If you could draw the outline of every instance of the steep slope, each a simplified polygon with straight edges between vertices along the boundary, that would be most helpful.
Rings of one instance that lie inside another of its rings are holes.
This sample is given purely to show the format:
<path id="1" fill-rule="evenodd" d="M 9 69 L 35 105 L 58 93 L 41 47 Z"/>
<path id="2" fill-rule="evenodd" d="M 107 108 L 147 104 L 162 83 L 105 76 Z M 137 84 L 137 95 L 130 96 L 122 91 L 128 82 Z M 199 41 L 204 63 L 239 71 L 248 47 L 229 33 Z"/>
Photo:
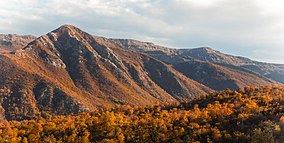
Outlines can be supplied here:
<path id="1" fill-rule="evenodd" d="M 213 90 L 201 84 L 188 78 L 174 69 L 170 66 L 152 57 L 122 47 L 111 40 L 105 38 L 92 36 L 71 25 L 64 25 L 59 28 L 51 32 L 36 39 L 24 48 L 10 54 L 4 54 L 0 55 L 0 67 L 1 95 L 1 103 L 6 119 L 10 120 L 14 119 L 18 120 L 34 118 L 40 116 L 47 117 L 50 113 L 57 114 L 65 114 L 76 113 L 87 110 L 94 110 L 98 107 L 105 106 L 109 107 L 118 104 L 140 105 L 153 104 L 161 102 L 176 102 L 193 98 L 193 97 L 203 95 Z"/>
<path id="2" fill-rule="evenodd" d="M 14 51 L 18 49 L 20 49 L 27 45 L 29 42 L 33 41 L 36 37 L 29 35 L 22 35 L 10 34 L 4 35 L 6 34 L 0 34 L 0 53 L 8 53 Z"/>

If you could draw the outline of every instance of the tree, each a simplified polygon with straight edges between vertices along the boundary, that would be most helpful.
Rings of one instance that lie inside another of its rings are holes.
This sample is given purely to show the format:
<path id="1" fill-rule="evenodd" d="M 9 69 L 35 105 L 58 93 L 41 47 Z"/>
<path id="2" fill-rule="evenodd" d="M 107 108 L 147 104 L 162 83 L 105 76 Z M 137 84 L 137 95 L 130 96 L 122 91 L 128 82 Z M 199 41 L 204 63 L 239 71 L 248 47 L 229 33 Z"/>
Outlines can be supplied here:
<path id="1" fill-rule="evenodd" d="M 271 130 L 267 129 L 268 128 L 261 130 L 263 129 L 258 128 L 253 131 L 252 140 L 251 142 L 254 143 L 274 143 L 274 141 L 273 132 Z"/>

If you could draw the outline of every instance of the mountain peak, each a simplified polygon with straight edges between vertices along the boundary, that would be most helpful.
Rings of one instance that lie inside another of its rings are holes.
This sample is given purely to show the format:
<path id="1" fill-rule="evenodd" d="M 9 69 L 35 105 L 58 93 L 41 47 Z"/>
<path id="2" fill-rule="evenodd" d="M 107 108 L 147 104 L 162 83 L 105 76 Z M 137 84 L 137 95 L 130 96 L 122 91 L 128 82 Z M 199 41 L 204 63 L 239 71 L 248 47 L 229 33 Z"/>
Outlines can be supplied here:
<path id="1" fill-rule="evenodd" d="M 72 25 L 66 24 L 63 25 L 51 32 L 52 33 L 58 33 L 62 34 L 67 32 L 68 33 L 76 33 L 77 32 L 82 33 L 82 30 Z"/>
<path id="2" fill-rule="evenodd" d="M 67 24 L 63 24 L 65 25 L 61 25 L 58 29 L 79 29 L 73 25 Z"/>
<path id="3" fill-rule="evenodd" d="M 66 24 L 65 24 L 50 32 L 45 35 L 43 35 L 36 39 L 33 44 L 30 44 L 22 49 L 28 51 L 33 54 L 39 54 L 44 60 L 49 61 L 54 65 L 54 63 L 58 63 L 59 62 L 54 62 L 56 61 L 50 57 L 54 57 L 52 56 L 59 58 L 58 55 L 61 55 L 58 50 L 61 49 L 74 49 L 78 50 L 81 43 L 86 43 L 82 41 L 84 40 L 84 36 L 88 35 L 87 33 L 72 25 Z M 46 55 L 44 56 L 42 57 L 42 55 Z M 37 45 L 42 45 L 40 46 Z"/>

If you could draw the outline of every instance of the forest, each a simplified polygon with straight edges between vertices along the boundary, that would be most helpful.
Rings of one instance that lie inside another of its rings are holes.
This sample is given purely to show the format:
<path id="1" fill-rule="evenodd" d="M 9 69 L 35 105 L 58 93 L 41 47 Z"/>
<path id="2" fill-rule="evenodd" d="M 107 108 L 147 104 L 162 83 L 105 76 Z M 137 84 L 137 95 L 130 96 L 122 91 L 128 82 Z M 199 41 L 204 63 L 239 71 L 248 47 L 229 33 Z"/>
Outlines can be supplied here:
<path id="1" fill-rule="evenodd" d="M 161 104 L 145 106 L 140 106 L 118 105 L 114 108 L 107 108 L 105 107 L 93 112 L 86 112 L 75 115 L 50 115 L 45 118 L 40 118 L 32 120 L 14 121 L 4 122 L 0 124 L 0 142 L 27 143 L 25 142 L 40 143 L 52 143 L 56 142 L 81 143 L 95 142 L 102 143 L 114 143 L 118 142 L 137 143 L 158 143 L 162 142 L 179 143 L 187 142 L 192 143 L 225 143 L 229 142 L 244 143 L 280 143 L 284 141 L 284 86 L 278 86 L 255 87 L 247 87 L 237 91 L 226 90 L 209 93 L 208 95 L 199 97 L 189 102 L 178 103 L 174 104 Z"/>

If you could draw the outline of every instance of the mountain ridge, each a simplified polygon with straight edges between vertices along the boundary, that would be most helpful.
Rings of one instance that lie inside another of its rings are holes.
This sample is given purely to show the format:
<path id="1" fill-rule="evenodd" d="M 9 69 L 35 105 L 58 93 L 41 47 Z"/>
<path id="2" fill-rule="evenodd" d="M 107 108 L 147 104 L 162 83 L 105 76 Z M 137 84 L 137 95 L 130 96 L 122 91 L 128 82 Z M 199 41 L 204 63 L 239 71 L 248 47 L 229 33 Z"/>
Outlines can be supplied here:
<path id="1" fill-rule="evenodd" d="M 142 42 L 134 40 L 110 39 L 91 35 L 72 25 L 63 25 L 58 28 L 50 32 L 35 39 L 24 47 L 8 53 L 0 54 L 0 73 L 1 89 L 0 95 L 1 107 L 4 111 L 3 116 L 8 120 L 17 120 L 32 119 L 38 117 L 45 117 L 51 114 L 65 114 L 78 113 L 84 111 L 94 111 L 104 106 L 108 107 L 112 107 L 117 104 L 132 105 L 151 105 L 159 103 L 175 103 L 190 100 L 196 97 L 204 95 L 217 90 L 223 90 L 227 88 L 239 89 L 253 84 L 257 86 L 276 84 L 277 82 L 256 73 L 252 71 L 251 73 L 237 69 L 237 66 L 227 67 L 215 62 L 211 62 L 190 56 L 190 52 L 159 46 L 149 42 Z"/>
<path id="2" fill-rule="evenodd" d="M 28 44 L 28 43 L 32 41 L 37 37 L 30 35 L 25 35 L 9 34 L 0 34 L 0 54 L 12 52 L 12 51 L 22 48 Z"/>
<path id="3" fill-rule="evenodd" d="M 178 55 L 180 59 L 182 57 L 185 59 L 194 59 L 217 64 L 223 66 L 229 65 L 232 66 L 245 69 L 250 71 L 272 79 L 278 82 L 284 83 L 284 65 L 282 64 L 268 63 L 255 61 L 245 57 L 239 56 L 233 56 L 228 54 L 224 54 L 219 51 L 213 49 L 209 47 L 204 47 L 188 49 L 173 49 L 151 44 L 146 46 L 142 42 L 135 40 L 135 42 L 131 42 L 131 39 L 130 41 L 131 45 L 127 47 L 140 52 L 148 53 L 156 55 L 160 54 L 161 53 L 156 54 L 154 53 L 158 51 L 161 51 L 168 55 Z M 128 40 L 120 39 L 113 39 L 115 42 L 126 45 L 124 41 Z M 145 42 L 146 45 L 149 42 Z"/>

